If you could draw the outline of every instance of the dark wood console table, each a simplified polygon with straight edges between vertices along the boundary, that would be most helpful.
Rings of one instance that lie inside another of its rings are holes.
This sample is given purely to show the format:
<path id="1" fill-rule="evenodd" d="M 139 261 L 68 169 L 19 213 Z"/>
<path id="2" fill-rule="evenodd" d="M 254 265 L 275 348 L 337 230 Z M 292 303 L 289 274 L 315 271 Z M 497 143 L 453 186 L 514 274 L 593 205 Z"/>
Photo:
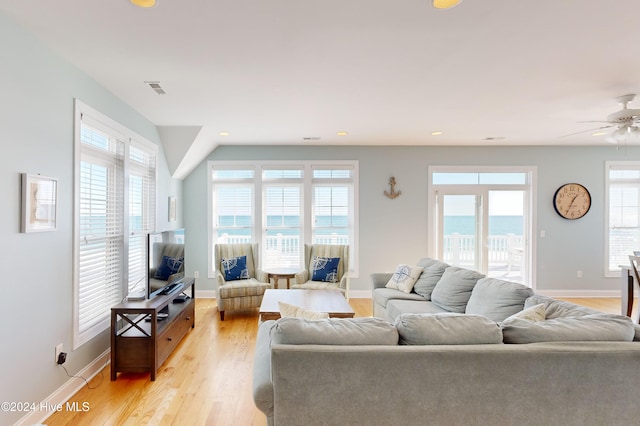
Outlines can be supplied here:
<path id="1" fill-rule="evenodd" d="M 155 380 L 157 370 L 165 361 L 189 330 L 195 326 L 195 278 L 183 278 L 184 287 L 168 295 L 158 295 L 148 300 L 125 302 L 118 304 L 111 309 L 111 380 L 117 380 L 117 372 L 150 372 L 150 380 Z M 189 296 L 183 303 L 173 303 L 180 294 Z M 164 314 L 169 315 L 164 319 L 158 320 Z"/>

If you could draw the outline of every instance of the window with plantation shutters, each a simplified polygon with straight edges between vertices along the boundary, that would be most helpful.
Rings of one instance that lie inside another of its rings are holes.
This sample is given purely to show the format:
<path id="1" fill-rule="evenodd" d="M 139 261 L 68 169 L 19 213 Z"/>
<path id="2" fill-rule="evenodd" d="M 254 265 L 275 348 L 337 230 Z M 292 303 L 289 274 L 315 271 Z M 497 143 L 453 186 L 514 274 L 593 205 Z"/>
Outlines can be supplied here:
<path id="1" fill-rule="evenodd" d="M 156 147 L 152 143 L 133 138 L 129 131 L 91 108 L 77 101 L 76 106 L 77 127 L 76 134 L 75 218 L 74 269 L 74 348 L 78 347 L 108 328 L 110 308 L 121 301 L 130 290 L 143 285 L 146 277 L 146 233 L 155 228 L 155 187 Z"/>
<path id="2" fill-rule="evenodd" d="M 255 242 L 260 244 L 260 266 L 264 269 L 279 267 L 302 268 L 304 244 L 350 244 L 352 277 L 357 274 L 357 165 L 357 161 L 313 161 L 255 162 L 251 164 L 229 161 L 209 162 L 210 190 L 210 203 L 211 243 L 209 249 L 209 276 L 214 277 L 213 246 L 218 243 Z"/>
<path id="3" fill-rule="evenodd" d="M 129 255 L 128 264 L 128 292 L 133 293 L 144 291 L 146 287 L 147 263 L 147 234 L 155 231 L 156 181 L 156 150 L 154 145 L 132 138 L 129 153 L 129 232 L 128 251 Z"/>
<path id="4" fill-rule="evenodd" d="M 300 166 L 289 169 L 277 167 L 264 167 L 262 175 L 263 209 L 263 236 L 262 240 L 265 247 L 265 257 L 262 263 L 268 267 L 298 267 L 301 262 L 301 250 L 300 243 L 302 239 L 303 213 L 303 170 Z"/>
<path id="5" fill-rule="evenodd" d="M 352 211 L 353 205 L 353 170 L 344 166 L 333 168 L 319 166 L 313 168 L 313 175 L 312 226 L 313 234 L 312 239 L 314 244 L 349 244 L 353 239 L 352 230 L 354 229 L 352 221 L 354 216 Z"/>
<path id="6" fill-rule="evenodd" d="M 605 234 L 606 242 L 606 261 L 605 276 L 618 276 L 620 269 L 620 265 L 629 265 L 629 256 L 640 249 L 640 161 L 625 161 L 623 162 L 606 162 L 607 205 L 606 216 L 607 229 Z"/>

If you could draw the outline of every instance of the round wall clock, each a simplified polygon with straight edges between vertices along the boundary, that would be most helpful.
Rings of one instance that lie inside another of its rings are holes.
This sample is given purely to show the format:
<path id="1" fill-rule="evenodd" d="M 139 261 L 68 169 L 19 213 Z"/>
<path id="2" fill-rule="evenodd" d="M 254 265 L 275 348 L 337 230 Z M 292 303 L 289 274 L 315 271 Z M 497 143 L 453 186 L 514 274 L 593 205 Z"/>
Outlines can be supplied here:
<path id="1" fill-rule="evenodd" d="M 557 213 L 562 217 L 566 219 L 573 220 L 581 218 L 589 211 L 591 204 L 591 199 L 589 191 L 582 184 L 572 183 L 568 183 L 559 187 L 555 193 L 553 201 L 554 207 Z"/>

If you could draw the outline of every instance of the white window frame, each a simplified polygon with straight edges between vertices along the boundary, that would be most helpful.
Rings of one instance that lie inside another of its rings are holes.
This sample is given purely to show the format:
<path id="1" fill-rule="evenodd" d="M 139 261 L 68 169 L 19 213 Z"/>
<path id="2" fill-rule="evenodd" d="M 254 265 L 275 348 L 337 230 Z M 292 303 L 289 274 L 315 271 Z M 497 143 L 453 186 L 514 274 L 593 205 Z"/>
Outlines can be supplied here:
<path id="1" fill-rule="evenodd" d="M 612 169 L 627 170 L 640 170 L 640 161 L 605 161 L 605 178 L 604 227 L 604 239 L 605 243 L 604 258 L 604 277 L 620 277 L 621 271 L 620 264 L 611 268 L 610 237 L 610 193 L 612 182 L 610 178 L 610 172 Z M 640 179 L 619 179 L 612 183 L 618 185 L 622 184 L 636 188 L 640 191 Z M 627 265 L 629 259 L 621 259 L 622 265 Z M 640 245 L 635 249 L 640 250 Z M 632 250 L 628 254 L 633 255 Z M 636 213 L 640 214 L 640 210 Z"/>
<path id="2" fill-rule="evenodd" d="M 333 161 L 257 161 L 250 164 L 240 161 L 208 161 L 208 278 L 215 278 L 215 268 L 213 256 L 213 248 L 216 242 L 214 234 L 215 229 L 214 222 L 215 218 L 213 194 L 216 183 L 227 184 L 231 181 L 213 181 L 214 170 L 225 169 L 254 170 L 253 184 L 254 188 L 253 222 L 252 242 L 262 242 L 265 227 L 263 223 L 263 185 L 271 184 L 273 180 L 263 180 L 262 171 L 266 170 L 299 168 L 303 170 L 302 216 L 301 241 L 301 263 L 303 259 L 304 244 L 313 244 L 312 219 L 312 196 L 313 186 L 316 182 L 312 178 L 314 169 L 352 169 L 353 176 L 350 180 L 353 189 L 350 219 L 351 223 L 350 236 L 350 277 L 357 277 L 359 268 L 358 240 L 359 236 L 358 227 L 358 203 L 359 197 L 358 190 L 359 162 L 355 160 L 337 160 Z M 261 254 L 260 259 L 264 259 L 264 244 L 260 243 Z M 321 184 L 327 183 L 325 178 Z M 244 179 L 243 184 L 250 180 Z M 341 182 L 337 178 L 335 182 Z"/>
<path id="3" fill-rule="evenodd" d="M 147 233 L 155 229 L 156 194 L 157 180 L 157 145 L 149 141 L 82 102 L 76 99 L 74 106 L 75 121 L 74 126 L 74 200 L 73 287 L 73 348 L 76 349 L 97 336 L 110 327 L 110 306 L 124 299 L 130 290 L 140 285 L 140 277 L 136 275 L 135 282 L 129 282 L 129 238 L 132 232 L 137 236 L 142 233 Z M 80 166 L 84 153 L 92 150 L 82 148 L 81 137 L 81 129 L 83 125 L 83 119 L 88 122 L 87 126 L 97 128 L 123 144 L 122 166 L 118 171 L 118 177 L 122 183 L 122 205 L 118 207 L 117 218 L 123 226 L 116 236 L 117 243 L 115 249 L 120 252 L 117 268 L 119 277 L 119 286 L 108 288 L 116 292 L 112 297 L 104 299 L 104 305 L 97 308 L 98 316 L 91 324 L 81 324 L 80 309 L 81 280 L 80 271 L 81 238 L 80 219 L 80 199 L 81 181 Z M 132 145 L 149 156 L 149 170 L 143 171 L 139 165 L 133 165 L 134 173 L 146 175 L 149 184 L 143 197 L 144 213 L 151 216 L 143 220 L 145 229 L 131 230 L 129 226 L 129 198 L 131 163 L 129 150 Z M 146 250 L 142 251 L 138 249 L 134 252 L 143 258 L 137 262 L 143 262 L 146 270 L 147 255 Z"/>

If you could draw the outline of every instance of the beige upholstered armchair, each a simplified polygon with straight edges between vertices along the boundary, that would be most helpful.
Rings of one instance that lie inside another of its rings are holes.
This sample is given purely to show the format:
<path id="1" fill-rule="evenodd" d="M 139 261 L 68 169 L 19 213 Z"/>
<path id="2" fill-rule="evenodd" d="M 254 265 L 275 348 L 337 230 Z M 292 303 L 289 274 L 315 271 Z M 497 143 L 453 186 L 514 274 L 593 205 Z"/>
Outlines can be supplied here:
<path id="1" fill-rule="evenodd" d="M 226 310 L 239 310 L 259 307 L 266 289 L 272 286 L 268 283 L 267 274 L 259 269 L 259 257 L 258 244 L 245 243 L 247 244 L 215 244 L 216 293 L 218 309 L 220 314 L 220 319 L 224 321 L 224 314 Z"/>
<path id="2" fill-rule="evenodd" d="M 296 283 L 290 288 L 315 289 L 338 289 L 348 298 L 349 282 L 348 276 L 349 266 L 349 245 L 329 245 L 317 244 L 315 245 L 305 245 L 305 257 L 304 270 L 296 275 Z"/>

